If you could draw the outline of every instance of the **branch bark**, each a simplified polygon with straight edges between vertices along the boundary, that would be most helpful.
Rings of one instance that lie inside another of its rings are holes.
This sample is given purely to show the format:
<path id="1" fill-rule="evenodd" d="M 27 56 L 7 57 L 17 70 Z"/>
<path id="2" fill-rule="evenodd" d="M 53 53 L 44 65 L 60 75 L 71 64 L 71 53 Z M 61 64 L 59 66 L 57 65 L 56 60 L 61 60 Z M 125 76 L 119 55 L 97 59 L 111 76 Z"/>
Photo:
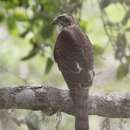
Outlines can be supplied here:
<path id="1" fill-rule="evenodd" d="M 74 112 L 73 103 L 70 97 L 69 96 L 69 91 L 67 90 L 63 90 L 56 88 L 52 87 L 36 86 L 22 86 L 18 87 L 12 87 L 0 88 L 0 109 L 8 109 L 12 108 L 17 109 L 23 109 L 40 110 L 44 111 L 47 114 L 51 115 L 58 111 L 64 112 L 69 114 L 74 115 Z M 127 93 L 123 94 L 115 94 L 111 95 L 95 94 L 89 96 L 88 107 L 89 105 L 89 115 L 97 115 L 106 117 L 117 118 L 129 118 L 130 116 L 130 93 Z"/>

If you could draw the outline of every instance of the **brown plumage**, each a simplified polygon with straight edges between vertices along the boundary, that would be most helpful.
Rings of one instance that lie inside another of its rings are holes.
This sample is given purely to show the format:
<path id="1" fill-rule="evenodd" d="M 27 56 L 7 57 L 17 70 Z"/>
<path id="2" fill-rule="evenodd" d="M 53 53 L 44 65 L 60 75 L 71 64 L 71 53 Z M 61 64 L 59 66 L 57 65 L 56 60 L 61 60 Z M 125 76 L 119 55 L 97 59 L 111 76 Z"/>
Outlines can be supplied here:
<path id="1" fill-rule="evenodd" d="M 74 102 L 75 108 L 75 129 L 78 130 L 89 130 L 88 118 L 87 105 L 88 93 L 88 89 L 92 84 L 94 72 L 93 69 L 93 57 L 92 46 L 90 41 L 87 36 L 86 37 L 75 22 L 73 17 L 65 14 L 59 16 L 55 18 L 53 22 L 63 27 L 60 33 L 57 38 L 54 51 L 54 56 L 55 60 L 57 63 L 59 68 L 63 75 L 64 79 L 69 87 L 71 96 Z"/>

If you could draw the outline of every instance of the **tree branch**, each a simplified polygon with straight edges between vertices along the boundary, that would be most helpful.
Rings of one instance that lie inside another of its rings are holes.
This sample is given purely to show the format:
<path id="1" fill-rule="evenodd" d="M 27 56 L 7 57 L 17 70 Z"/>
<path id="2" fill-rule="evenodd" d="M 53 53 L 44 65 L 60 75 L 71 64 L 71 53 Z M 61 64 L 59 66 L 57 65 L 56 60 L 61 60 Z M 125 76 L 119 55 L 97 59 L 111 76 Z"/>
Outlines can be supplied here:
<path id="1" fill-rule="evenodd" d="M 0 109 L 11 109 L 9 108 L 22 109 L 41 110 L 50 115 L 54 114 L 57 111 L 59 111 L 74 115 L 74 110 L 73 103 L 70 97 L 69 96 L 69 91 L 67 90 L 63 90 L 51 87 L 37 86 L 30 87 L 28 86 L 23 86 L 19 87 L 16 87 L 0 88 Z M 88 107 L 89 105 L 89 114 L 92 115 L 97 115 L 106 117 L 117 118 L 129 118 L 130 116 L 130 93 L 125 93 L 127 94 L 115 94 L 111 95 L 95 94 L 89 96 Z"/>

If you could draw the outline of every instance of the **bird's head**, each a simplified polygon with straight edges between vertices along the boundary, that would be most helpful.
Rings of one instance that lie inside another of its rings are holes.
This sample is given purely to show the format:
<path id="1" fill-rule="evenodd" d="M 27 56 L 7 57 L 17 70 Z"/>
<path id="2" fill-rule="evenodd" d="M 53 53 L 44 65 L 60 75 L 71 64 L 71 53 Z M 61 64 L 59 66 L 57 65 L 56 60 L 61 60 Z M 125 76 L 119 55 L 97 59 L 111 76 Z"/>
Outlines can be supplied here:
<path id="1" fill-rule="evenodd" d="M 54 18 L 52 24 L 56 24 L 60 26 L 65 27 L 71 25 L 75 23 L 75 21 L 73 17 L 74 16 L 66 15 L 68 14 L 64 14 L 60 15 Z"/>

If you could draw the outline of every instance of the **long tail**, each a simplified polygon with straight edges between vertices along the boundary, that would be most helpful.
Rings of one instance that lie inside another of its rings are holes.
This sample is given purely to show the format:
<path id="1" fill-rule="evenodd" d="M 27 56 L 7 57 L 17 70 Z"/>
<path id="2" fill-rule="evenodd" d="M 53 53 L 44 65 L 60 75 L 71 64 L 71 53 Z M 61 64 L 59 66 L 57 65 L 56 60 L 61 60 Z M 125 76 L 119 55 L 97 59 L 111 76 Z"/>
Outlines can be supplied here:
<path id="1" fill-rule="evenodd" d="M 74 94 L 75 98 L 75 102 L 74 100 L 75 106 L 75 110 L 76 108 L 75 113 L 75 130 L 89 130 L 88 112 L 87 108 L 88 109 L 87 103 L 88 97 L 88 89 L 81 88 L 79 89 L 75 89 L 75 96 Z"/>
<path id="2" fill-rule="evenodd" d="M 75 110 L 75 130 L 89 130 L 89 126 L 88 113 L 88 104 L 87 106 L 88 102 L 87 104 L 88 98 L 88 89 L 86 88 L 81 87 L 77 86 L 73 86 L 73 88 L 71 83 L 70 89 L 71 95 L 74 102 Z"/>

